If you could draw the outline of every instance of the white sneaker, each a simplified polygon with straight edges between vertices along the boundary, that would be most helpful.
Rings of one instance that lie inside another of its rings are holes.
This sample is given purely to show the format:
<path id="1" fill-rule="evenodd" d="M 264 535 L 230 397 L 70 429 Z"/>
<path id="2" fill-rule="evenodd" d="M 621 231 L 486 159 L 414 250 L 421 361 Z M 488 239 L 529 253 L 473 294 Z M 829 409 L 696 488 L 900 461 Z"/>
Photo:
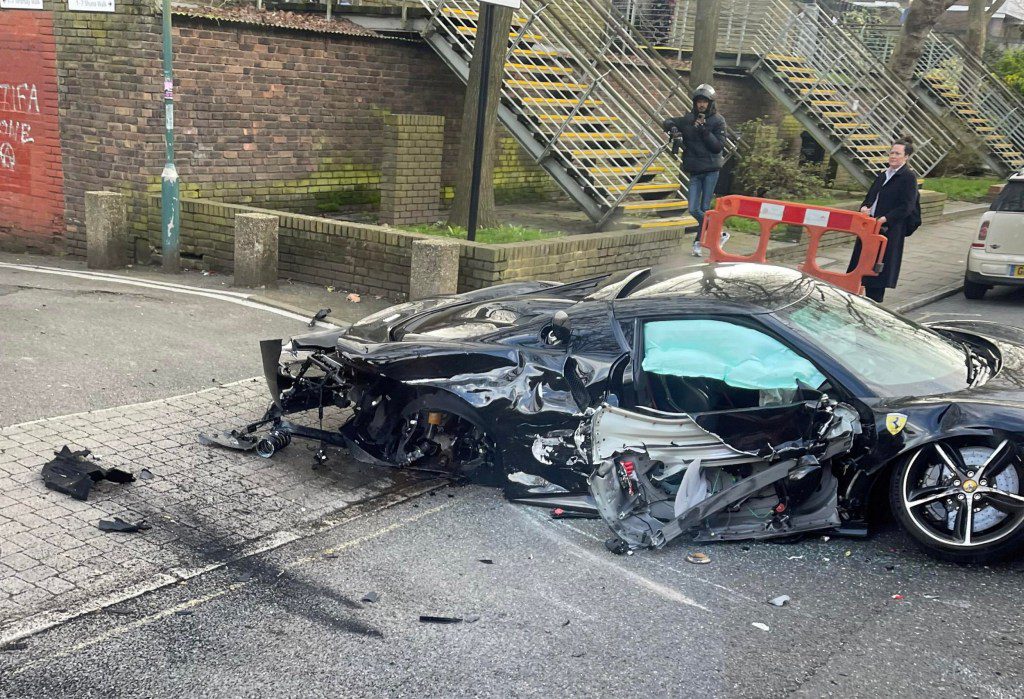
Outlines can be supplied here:
<path id="1" fill-rule="evenodd" d="M 724 247 L 724 246 L 728 241 L 731 238 L 731 234 L 727 231 L 723 231 L 721 237 L 720 246 Z"/>
<path id="2" fill-rule="evenodd" d="M 699 240 L 694 242 L 692 249 L 692 255 L 698 257 L 702 257 L 702 248 Z"/>

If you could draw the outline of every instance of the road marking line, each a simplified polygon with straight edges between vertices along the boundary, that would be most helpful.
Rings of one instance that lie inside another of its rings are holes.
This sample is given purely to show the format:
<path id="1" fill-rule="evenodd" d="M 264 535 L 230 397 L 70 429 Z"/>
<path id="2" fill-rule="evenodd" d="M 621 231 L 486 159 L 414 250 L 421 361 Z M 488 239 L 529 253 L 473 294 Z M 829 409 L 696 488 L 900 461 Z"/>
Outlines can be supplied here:
<path id="1" fill-rule="evenodd" d="M 236 304 L 249 308 L 270 312 L 287 318 L 308 323 L 308 317 L 251 300 L 251 295 L 241 293 L 208 289 L 164 282 L 153 281 L 130 277 L 90 272 L 82 272 L 57 268 L 7 263 L 0 263 L 0 268 L 62 276 L 92 281 L 99 281 L 123 284 L 131 286 L 204 297 Z M 337 328 L 332 324 L 317 322 L 315 326 L 328 330 Z"/>
<path id="2" fill-rule="evenodd" d="M 568 547 L 572 555 L 608 569 L 653 592 L 669 601 L 699 609 L 706 612 L 713 611 L 680 592 L 648 578 L 638 573 L 625 569 L 616 563 L 583 548 L 578 544 L 563 537 L 557 537 L 552 529 L 520 508 L 514 506 L 513 511 L 533 526 L 542 531 L 547 538 Z"/>

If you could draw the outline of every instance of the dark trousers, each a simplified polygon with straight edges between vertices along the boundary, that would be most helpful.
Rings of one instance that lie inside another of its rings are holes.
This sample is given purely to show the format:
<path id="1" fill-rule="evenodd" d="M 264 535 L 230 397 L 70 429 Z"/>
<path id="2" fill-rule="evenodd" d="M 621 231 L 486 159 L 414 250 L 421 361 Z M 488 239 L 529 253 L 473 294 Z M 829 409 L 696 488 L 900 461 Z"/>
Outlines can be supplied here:
<path id="1" fill-rule="evenodd" d="M 883 300 L 885 292 L 885 287 L 865 287 L 865 295 L 869 298 L 877 302 L 881 303 Z"/>

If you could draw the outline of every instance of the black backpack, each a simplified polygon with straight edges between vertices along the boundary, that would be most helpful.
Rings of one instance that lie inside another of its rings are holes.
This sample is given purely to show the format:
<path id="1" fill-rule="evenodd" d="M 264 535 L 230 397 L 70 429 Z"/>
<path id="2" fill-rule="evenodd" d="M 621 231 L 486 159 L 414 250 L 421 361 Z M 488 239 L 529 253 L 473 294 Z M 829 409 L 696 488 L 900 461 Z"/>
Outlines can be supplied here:
<path id="1" fill-rule="evenodd" d="M 905 237 L 909 237 L 921 226 L 922 222 L 920 200 L 920 192 L 915 190 L 916 197 L 914 206 L 906 220 L 905 227 Z"/>

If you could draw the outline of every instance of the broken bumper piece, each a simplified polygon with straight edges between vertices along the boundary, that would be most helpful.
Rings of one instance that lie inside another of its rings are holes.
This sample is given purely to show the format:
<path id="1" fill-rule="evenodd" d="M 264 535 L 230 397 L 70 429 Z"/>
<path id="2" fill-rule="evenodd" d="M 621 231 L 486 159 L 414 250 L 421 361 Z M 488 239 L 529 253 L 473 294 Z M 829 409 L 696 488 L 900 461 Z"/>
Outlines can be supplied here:
<path id="1" fill-rule="evenodd" d="M 55 458 L 43 466 L 41 474 L 46 488 L 67 494 L 79 500 L 85 501 L 94 484 L 104 479 L 121 484 L 132 482 L 136 479 L 131 473 L 115 468 L 104 468 L 87 458 L 91 452 L 87 449 L 73 452 L 65 445 L 59 452 L 55 452 Z"/>

